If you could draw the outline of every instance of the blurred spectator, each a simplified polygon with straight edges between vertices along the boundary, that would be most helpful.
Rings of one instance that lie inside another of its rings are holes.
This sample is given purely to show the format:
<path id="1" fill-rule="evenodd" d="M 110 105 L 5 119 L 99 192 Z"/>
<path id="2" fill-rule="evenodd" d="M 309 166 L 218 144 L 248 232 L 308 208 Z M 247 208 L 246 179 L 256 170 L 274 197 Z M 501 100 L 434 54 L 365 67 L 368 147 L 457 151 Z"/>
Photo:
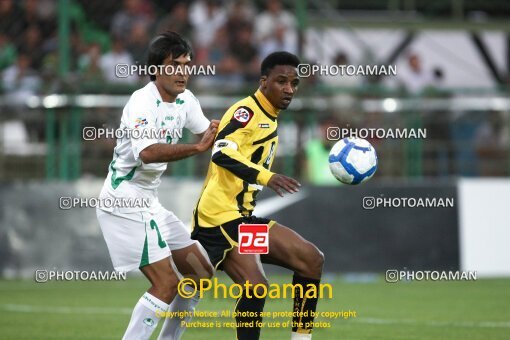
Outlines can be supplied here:
<path id="1" fill-rule="evenodd" d="M 316 136 L 310 139 L 305 145 L 306 163 L 306 176 L 309 182 L 315 185 L 338 185 L 342 184 L 331 174 L 329 167 L 329 153 L 335 142 L 328 139 L 328 128 L 340 126 L 334 118 L 327 118 L 320 121 L 316 131 Z"/>
<path id="2" fill-rule="evenodd" d="M 41 33 L 38 27 L 34 25 L 30 25 L 25 31 L 23 35 L 23 39 L 20 46 L 24 51 L 30 51 L 31 58 L 32 62 L 32 66 L 36 71 L 40 71 L 41 67 L 44 57 L 44 52 L 42 46 L 42 42 Z"/>
<path id="3" fill-rule="evenodd" d="M 208 49 L 208 53 L 205 60 L 199 61 L 204 64 L 209 64 L 207 63 L 218 65 L 220 72 L 225 71 L 229 74 L 229 68 L 223 69 L 221 65 L 225 58 L 227 58 L 231 55 L 229 50 L 230 46 L 229 37 L 226 27 L 223 27 L 216 31 L 215 37 L 212 44 L 210 49 Z"/>
<path id="4" fill-rule="evenodd" d="M 11 42 L 16 42 L 16 40 L 21 34 L 23 30 L 23 24 L 20 19 L 22 15 L 21 11 L 17 8 L 12 0 L 0 0 L 0 30 L 3 34 L 7 35 Z"/>
<path id="5" fill-rule="evenodd" d="M 42 24 L 41 19 L 38 12 L 38 0 L 24 0 L 22 5 L 23 11 L 23 15 L 17 20 L 21 20 L 23 24 L 23 28 L 25 29 L 30 26 L 32 25 L 41 26 Z"/>
<path id="6" fill-rule="evenodd" d="M 29 54 L 22 52 L 20 52 L 17 57 L 15 63 L 4 71 L 2 81 L 4 90 L 5 90 L 12 105 L 24 106 L 26 99 L 32 95 L 36 94 L 40 87 L 41 83 L 40 79 L 36 72 L 31 67 L 32 62 Z"/>
<path id="7" fill-rule="evenodd" d="M 286 48 L 285 50 L 292 53 L 296 53 L 297 49 L 297 42 L 296 21 L 294 16 L 287 11 L 283 10 L 281 2 L 278 0 L 273 1 L 269 0 L 266 3 L 266 10 L 257 16 L 255 20 L 255 37 L 259 45 L 267 43 L 272 44 L 268 41 L 275 39 L 276 34 L 277 35 L 283 36 L 283 41 L 281 44 Z M 274 44 L 278 42 L 278 41 L 271 43 Z"/>
<path id="8" fill-rule="evenodd" d="M 112 35 L 119 37 L 126 37 L 126 39 L 129 39 L 129 35 L 132 30 L 134 25 L 138 22 L 148 25 L 150 24 L 149 19 L 147 15 L 147 10 L 143 11 L 145 4 L 140 0 L 124 0 L 123 5 L 123 9 L 115 14 L 112 21 L 111 27 L 111 31 Z"/>
<path id="9" fill-rule="evenodd" d="M 156 26 L 156 34 L 163 33 L 167 31 L 172 31 L 177 32 L 183 36 L 190 37 L 192 32 L 192 27 L 189 19 L 188 6 L 185 2 L 179 2 L 175 6 L 170 13 L 161 18 L 158 22 Z"/>
<path id="10" fill-rule="evenodd" d="M 73 1 L 74 5 L 78 5 L 81 7 L 86 18 L 93 18 L 95 25 L 97 25 L 97 28 L 104 32 L 110 32 L 112 26 L 112 22 L 114 15 L 118 13 L 120 8 L 124 5 L 122 0 L 118 1 L 90 0 L 85 1 Z M 56 1 L 54 0 L 48 0 L 51 1 Z"/>
<path id="11" fill-rule="evenodd" d="M 348 87 L 352 88 L 357 87 L 361 85 L 363 76 L 359 76 L 353 75 L 352 76 L 346 75 L 342 75 L 322 75 L 321 80 L 326 84 L 330 86 L 341 87 Z M 350 65 L 349 59 L 346 53 L 341 51 L 336 54 L 333 60 L 333 65 Z"/>
<path id="12" fill-rule="evenodd" d="M 443 177 L 451 175 L 454 171 L 454 166 L 453 162 L 454 154 L 454 147 L 451 134 L 450 117 L 448 112 L 440 111 L 433 111 L 425 113 L 423 122 L 424 126 L 427 131 L 427 138 L 428 142 L 424 146 L 424 175 L 426 176 Z"/>
<path id="13" fill-rule="evenodd" d="M 153 5 L 154 1 L 152 0 L 140 0 L 139 4 L 138 5 L 138 13 L 142 15 L 150 21 L 153 22 L 155 18 L 154 8 Z"/>
<path id="14" fill-rule="evenodd" d="M 0 31 L 0 72 L 9 66 L 12 65 L 16 58 L 16 50 L 15 46 L 11 42 L 8 36 L 2 31 Z"/>
<path id="15" fill-rule="evenodd" d="M 88 50 L 88 46 L 83 40 L 82 36 L 79 31 L 77 27 L 72 26 L 70 38 L 70 51 L 71 55 L 70 66 L 72 70 L 76 70 L 78 67 L 78 63 L 80 56 L 84 54 Z"/>
<path id="16" fill-rule="evenodd" d="M 424 145 L 424 158 L 425 162 L 424 171 L 424 176 L 432 176 L 443 177 L 448 176 L 454 173 L 454 145 L 452 140 L 451 127 L 451 116 L 447 111 L 439 110 L 432 110 L 423 115 L 423 124 L 427 131 L 427 139 L 430 142 Z M 426 95 L 432 97 L 447 97 L 449 93 L 444 90 L 444 71 L 439 67 L 435 67 L 432 71 L 431 85 L 426 90 Z"/>
<path id="17" fill-rule="evenodd" d="M 229 35 L 230 44 L 234 44 L 237 40 L 237 33 L 247 25 L 251 27 L 253 24 L 253 19 L 256 13 L 255 9 L 250 6 L 247 2 L 242 0 L 239 0 L 232 3 L 228 10 L 228 15 L 227 20 L 225 26 Z"/>
<path id="18" fill-rule="evenodd" d="M 408 66 L 408 72 L 405 72 L 401 78 L 403 83 L 407 91 L 414 94 L 418 94 L 422 92 L 425 88 L 429 86 L 433 83 L 431 75 L 423 70 L 421 59 L 418 55 L 414 53 L 410 53 L 407 58 Z"/>
<path id="19" fill-rule="evenodd" d="M 245 77 L 247 81 L 257 81 L 260 75 L 260 68 L 257 50 L 253 42 L 252 30 L 249 24 L 239 28 L 236 41 L 230 47 L 232 54 L 239 63 L 241 72 Z"/>
<path id="20" fill-rule="evenodd" d="M 40 18 L 44 21 L 48 21 L 54 19 L 55 19 L 56 13 L 56 7 L 58 3 L 58 0 L 57 1 L 53 0 L 39 0 L 38 3 L 38 13 Z"/>
<path id="21" fill-rule="evenodd" d="M 510 143 L 509 137 L 510 133 L 507 122 L 501 112 L 489 112 L 487 115 L 487 120 L 477 129 L 475 137 L 475 146 L 478 159 L 478 171 L 480 176 L 503 176 L 508 175 L 508 150 Z"/>
<path id="22" fill-rule="evenodd" d="M 260 43 L 259 52 L 259 58 L 262 59 L 268 55 L 274 52 L 279 51 L 285 51 L 296 54 L 296 46 L 287 39 L 285 39 L 285 34 L 286 30 L 282 25 L 278 25 L 275 29 L 274 34 L 269 38 Z"/>
<path id="23" fill-rule="evenodd" d="M 224 25 L 226 21 L 226 12 L 220 5 L 222 3 L 218 0 L 198 0 L 190 7 L 190 20 L 193 27 L 193 40 L 196 48 L 198 49 L 210 47 L 218 29 Z"/>
<path id="24" fill-rule="evenodd" d="M 118 69 L 117 65 L 123 64 L 130 66 L 134 64 L 132 57 L 129 53 L 125 48 L 124 43 L 122 39 L 114 36 L 112 39 L 112 47 L 111 51 L 103 55 L 100 60 L 100 66 L 107 82 L 111 83 L 115 83 L 132 84 L 137 82 L 137 77 L 124 72 L 125 68 L 120 73 L 120 77 L 117 76 Z"/>
<path id="25" fill-rule="evenodd" d="M 48 81 L 58 76 L 59 64 L 59 38 L 56 31 L 51 37 L 46 39 L 40 48 L 44 55 L 41 65 L 42 76 Z M 76 25 L 71 25 L 70 40 L 70 50 L 69 67 L 71 71 L 77 71 L 80 58 L 87 50 L 87 45 L 84 43 Z"/>
<path id="26" fill-rule="evenodd" d="M 104 81 L 105 77 L 102 70 L 100 65 L 101 55 L 101 49 L 99 44 L 91 44 L 88 49 L 87 53 L 80 57 L 79 65 L 79 69 L 81 77 L 84 81 L 96 82 L 100 83 Z"/>
<path id="27" fill-rule="evenodd" d="M 37 27 L 41 36 L 46 37 L 50 35 L 56 28 L 56 23 L 54 19 L 53 13 L 44 10 L 44 3 L 38 0 L 23 0 L 23 8 L 22 15 L 19 19 L 24 31 L 33 26 Z"/>
<path id="28" fill-rule="evenodd" d="M 132 29 L 129 35 L 128 46 L 127 45 L 128 50 L 131 54 L 135 62 L 139 64 L 146 64 L 147 61 L 149 41 L 150 39 L 147 24 L 143 22 L 139 21 L 132 26 Z"/>
<path id="29" fill-rule="evenodd" d="M 224 87 L 230 87 L 235 88 L 241 86 L 243 81 L 243 77 L 239 71 L 240 67 L 239 62 L 231 53 L 229 49 L 230 45 L 229 40 L 229 36 L 225 26 L 217 30 L 214 40 L 203 59 L 197 59 L 197 64 L 204 64 L 215 65 L 216 69 L 216 74 L 212 77 L 201 77 L 197 79 L 197 83 L 203 86 L 209 86 L 216 85 Z"/>

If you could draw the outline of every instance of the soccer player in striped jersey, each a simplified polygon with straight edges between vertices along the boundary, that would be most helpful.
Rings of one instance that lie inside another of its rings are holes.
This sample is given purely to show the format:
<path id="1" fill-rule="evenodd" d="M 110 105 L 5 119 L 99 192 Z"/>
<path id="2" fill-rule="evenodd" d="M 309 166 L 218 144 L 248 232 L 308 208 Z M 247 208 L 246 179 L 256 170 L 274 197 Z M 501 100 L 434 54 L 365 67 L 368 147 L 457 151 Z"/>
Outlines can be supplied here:
<path id="1" fill-rule="evenodd" d="M 277 124 L 281 111 L 287 108 L 296 92 L 300 81 L 296 71 L 300 61 L 295 55 L 285 52 L 275 52 L 266 57 L 261 64 L 260 88 L 252 95 L 236 103 L 227 110 L 220 122 L 213 149 L 208 174 L 200 197 L 194 212 L 192 238 L 198 240 L 205 248 L 213 265 L 218 269 L 225 271 L 234 282 L 242 285 L 247 281 L 254 286 L 258 284 L 268 285 L 261 263 L 275 264 L 294 271 L 293 284 L 302 286 L 304 291 L 310 284 L 318 290 L 324 259 L 322 252 L 314 245 L 289 228 L 269 219 L 252 215 L 256 202 L 256 197 L 264 185 L 270 188 L 281 196 L 286 192 L 291 194 L 299 191 L 300 184 L 291 178 L 270 171 L 278 144 Z M 239 254 L 238 249 L 238 224 L 267 224 L 269 228 L 269 253 L 264 255 L 252 254 Z M 311 339 L 313 317 L 310 314 L 316 310 L 317 298 L 304 298 L 296 294 L 294 301 L 294 311 L 298 312 L 293 319 L 291 339 Z M 265 298 L 256 298 L 252 292 L 244 292 L 242 297 L 238 300 L 235 308 L 239 315 L 236 321 L 242 323 L 261 320 L 260 313 L 265 305 Z M 237 327 L 237 338 L 241 340 L 259 339 L 260 327 Z M 253 312 L 254 317 L 243 317 L 243 312 Z"/>

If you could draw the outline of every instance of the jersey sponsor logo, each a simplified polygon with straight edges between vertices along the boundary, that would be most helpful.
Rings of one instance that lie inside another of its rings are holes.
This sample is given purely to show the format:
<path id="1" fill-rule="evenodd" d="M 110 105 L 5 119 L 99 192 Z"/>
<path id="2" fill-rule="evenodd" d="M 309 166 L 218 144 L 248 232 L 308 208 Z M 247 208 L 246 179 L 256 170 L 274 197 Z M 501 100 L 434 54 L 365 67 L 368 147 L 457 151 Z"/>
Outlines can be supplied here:
<path id="1" fill-rule="evenodd" d="M 244 127 L 249 121 L 250 121 L 253 116 L 253 112 L 250 108 L 246 107 L 239 107 L 234 113 L 232 118 L 243 124 Z"/>
<path id="2" fill-rule="evenodd" d="M 240 254 L 268 254 L 269 250 L 269 233 L 268 235 L 269 228 L 267 224 L 240 224 L 238 228 L 238 235 L 239 245 L 238 249 Z"/>
<path id="3" fill-rule="evenodd" d="M 133 127 L 137 128 L 141 126 L 144 126 L 148 124 L 147 120 L 145 119 L 147 118 L 137 118 L 135 121 L 135 126 Z"/>
<path id="4" fill-rule="evenodd" d="M 260 127 L 258 128 L 270 128 L 270 125 L 267 123 L 261 123 L 257 125 Z"/>

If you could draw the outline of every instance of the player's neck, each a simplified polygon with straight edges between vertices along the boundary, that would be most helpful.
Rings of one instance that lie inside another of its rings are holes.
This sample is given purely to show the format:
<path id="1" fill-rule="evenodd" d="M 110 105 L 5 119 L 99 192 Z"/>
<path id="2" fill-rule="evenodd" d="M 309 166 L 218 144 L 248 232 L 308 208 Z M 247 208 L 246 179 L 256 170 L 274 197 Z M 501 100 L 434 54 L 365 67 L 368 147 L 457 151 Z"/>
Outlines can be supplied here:
<path id="1" fill-rule="evenodd" d="M 271 104 L 271 103 L 261 91 L 259 88 L 254 94 L 260 104 L 264 109 L 266 111 L 271 115 L 278 118 L 278 114 L 281 110 L 278 109 Z"/>
<path id="2" fill-rule="evenodd" d="M 154 82 L 155 85 L 160 95 L 163 102 L 174 103 L 178 95 L 174 96 L 172 95 L 167 93 L 163 88 L 164 87 L 160 86 L 157 82 Z"/>

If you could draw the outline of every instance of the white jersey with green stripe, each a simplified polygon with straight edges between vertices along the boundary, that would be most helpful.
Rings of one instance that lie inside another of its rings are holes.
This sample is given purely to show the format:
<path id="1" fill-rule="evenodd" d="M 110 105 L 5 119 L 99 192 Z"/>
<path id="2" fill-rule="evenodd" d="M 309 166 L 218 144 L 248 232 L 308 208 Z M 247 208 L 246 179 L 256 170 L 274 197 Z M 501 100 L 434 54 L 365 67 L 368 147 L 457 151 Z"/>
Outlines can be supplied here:
<path id="1" fill-rule="evenodd" d="M 190 90 L 186 90 L 177 96 L 176 100 L 172 103 L 164 102 L 154 82 L 149 82 L 146 86 L 134 92 L 125 106 L 123 112 L 119 129 L 123 130 L 122 138 L 118 138 L 114 153 L 113 159 L 109 166 L 109 172 L 104 184 L 101 194 L 101 198 L 153 198 L 154 204 L 145 210 L 154 210 L 159 208 L 159 203 L 157 199 L 157 189 L 161 181 L 160 177 L 167 168 L 167 163 L 158 163 L 144 164 L 140 158 L 140 152 L 152 144 L 160 143 L 175 144 L 182 138 L 182 130 L 185 128 L 196 134 L 204 133 L 210 122 L 204 115 L 199 102 Z M 121 211 L 128 212 L 144 210 L 139 207 L 135 208 L 124 207 Z M 105 207 L 105 211 L 114 211 Z"/>

